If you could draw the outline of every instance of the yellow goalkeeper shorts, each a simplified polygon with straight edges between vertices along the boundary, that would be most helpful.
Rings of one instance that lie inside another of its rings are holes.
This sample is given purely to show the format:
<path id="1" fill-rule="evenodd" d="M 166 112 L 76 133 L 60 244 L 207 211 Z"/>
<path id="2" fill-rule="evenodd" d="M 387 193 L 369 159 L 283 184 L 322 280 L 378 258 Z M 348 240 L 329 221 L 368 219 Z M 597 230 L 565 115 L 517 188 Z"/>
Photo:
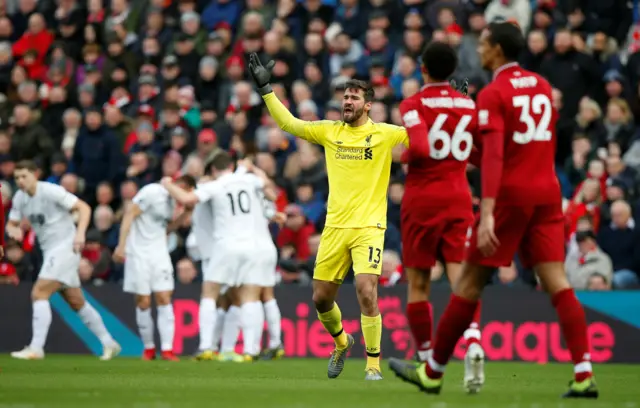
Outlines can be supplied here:
<path id="1" fill-rule="evenodd" d="M 313 278 L 316 280 L 325 281 L 341 284 L 349 271 L 351 264 L 355 274 L 369 274 L 380 275 L 382 266 L 382 254 L 384 246 L 384 239 L 385 229 L 373 227 L 361 228 L 343 228 L 325 227 L 322 234 L 315 265 Z"/>

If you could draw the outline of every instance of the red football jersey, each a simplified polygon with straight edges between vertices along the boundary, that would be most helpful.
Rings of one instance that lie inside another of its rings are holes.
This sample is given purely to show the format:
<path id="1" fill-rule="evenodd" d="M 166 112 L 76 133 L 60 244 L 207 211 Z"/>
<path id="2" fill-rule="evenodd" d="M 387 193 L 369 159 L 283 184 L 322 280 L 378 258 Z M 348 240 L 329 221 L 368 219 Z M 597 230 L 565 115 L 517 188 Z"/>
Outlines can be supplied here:
<path id="1" fill-rule="evenodd" d="M 555 171 L 555 155 L 556 143 L 555 126 L 557 119 L 557 113 L 552 105 L 552 88 L 546 79 L 535 73 L 523 69 L 515 62 L 499 68 L 494 74 L 494 80 L 480 92 L 477 99 L 478 111 L 478 127 L 479 135 L 475 144 L 481 143 L 482 159 L 482 197 L 496 198 L 497 202 L 505 204 L 524 205 L 552 204 L 561 201 L 560 187 Z"/>
<path id="2" fill-rule="evenodd" d="M 466 175 L 466 167 L 473 148 L 474 139 L 477 129 L 476 106 L 473 100 L 454 89 L 447 82 L 427 85 L 417 94 L 404 100 L 399 107 L 402 118 L 410 140 L 410 146 L 406 156 L 409 168 L 406 180 L 405 200 L 410 200 L 421 206 L 454 206 L 471 210 L 471 195 Z"/>

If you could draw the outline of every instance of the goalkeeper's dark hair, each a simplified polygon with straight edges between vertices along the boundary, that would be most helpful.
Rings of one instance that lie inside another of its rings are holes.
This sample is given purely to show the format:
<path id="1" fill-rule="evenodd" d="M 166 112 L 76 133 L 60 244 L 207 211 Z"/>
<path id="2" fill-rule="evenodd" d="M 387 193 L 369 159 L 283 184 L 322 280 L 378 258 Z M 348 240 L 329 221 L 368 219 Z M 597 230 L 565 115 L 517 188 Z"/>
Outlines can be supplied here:
<path id="1" fill-rule="evenodd" d="M 491 22 L 488 27 L 489 33 L 488 42 L 493 45 L 499 45 L 502 50 L 505 59 L 509 62 L 517 61 L 526 47 L 526 41 L 519 27 L 511 22 Z"/>
<path id="2" fill-rule="evenodd" d="M 180 183 L 190 188 L 195 188 L 196 186 L 196 181 L 194 177 L 190 175 L 186 174 L 185 174 L 176 179 L 176 183 Z"/>
<path id="3" fill-rule="evenodd" d="M 430 78 L 436 81 L 444 81 L 453 74 L 457 67 L 458 60 L 456 51 L 449 45 L 445 43 L 437 41 L 434 41 L 427 45 L 423 53 L 421 58 L 423 66 Z"/>
<path id="4" fill-rule="evenodd" d="M 351 79 L 346 81 L 343 87 L 345 91 L 349 89 L 354 90 L 359 90 L 363 91 L 364 98 L 365 102 L 371 102 L 374 97 L 374 92 L 373 88 L 370 83 L 360 80 L 355 79 Z"/>
<path id="5" fill-rule="evenodd" d="M 214 170 L 220 171 L 228 169 L 234 162 L 234 161 L 230 154 L 225 151 L 221 151 L 217 153 L 210 161 L 207 167 L 211 170 L 216 169 Z"/>

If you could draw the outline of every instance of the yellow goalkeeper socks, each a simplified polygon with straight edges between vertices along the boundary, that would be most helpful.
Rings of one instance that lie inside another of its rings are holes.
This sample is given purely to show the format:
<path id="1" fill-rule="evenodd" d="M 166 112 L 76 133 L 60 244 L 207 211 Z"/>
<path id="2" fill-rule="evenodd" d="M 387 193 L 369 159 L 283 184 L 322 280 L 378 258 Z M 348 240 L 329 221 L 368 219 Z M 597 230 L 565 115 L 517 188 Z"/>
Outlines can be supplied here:
<path id="1" fill-rule="evenodd" d="M 361 315 L 361 325 L 366 347 L 367 359 L 366 368 L 375 368 L 380 370 L 380 349 L 382 329 L 382 322 L 381 315 L 379 314 L 376 316 L 371 317 L 369 316 Z"/>
<path id="2" fill-rule="evenodd" d="M 337 349 L 345 349 L 348 345 L 347 334 L 344 332 L 342 324 L 342 315 L 337 303 L 334 303 L 334 307 L 327 312 L 323 313 L 318 312 L 318 317 L 327 331 L 333 336 Z"/>

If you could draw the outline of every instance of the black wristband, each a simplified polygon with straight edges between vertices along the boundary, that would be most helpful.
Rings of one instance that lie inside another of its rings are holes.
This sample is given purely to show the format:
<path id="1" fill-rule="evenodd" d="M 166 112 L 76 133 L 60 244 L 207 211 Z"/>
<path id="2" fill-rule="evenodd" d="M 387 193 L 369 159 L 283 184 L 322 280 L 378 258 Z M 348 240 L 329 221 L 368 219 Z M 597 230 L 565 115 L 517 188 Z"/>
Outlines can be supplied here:
<path id="1" fill-rule="evenodd" d="M 273 92 L 273 90 L 270 84 L 268 82 L 267 84 L 263 86 L 258 88 L 258 92 L 263 96 Z"/>

